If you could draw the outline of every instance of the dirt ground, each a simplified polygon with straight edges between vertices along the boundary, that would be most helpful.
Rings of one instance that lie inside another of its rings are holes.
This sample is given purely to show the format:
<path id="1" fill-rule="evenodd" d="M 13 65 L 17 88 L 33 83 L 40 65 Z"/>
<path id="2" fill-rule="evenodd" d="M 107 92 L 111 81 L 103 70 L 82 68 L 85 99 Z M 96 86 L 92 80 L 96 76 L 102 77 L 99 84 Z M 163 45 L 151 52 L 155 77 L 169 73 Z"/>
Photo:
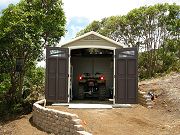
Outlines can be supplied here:
<path id="1" fill-rule="evenodd" d="M 90 132 L 95 135 L 158 135 L 171 135 L 179 135 L 180 133 L 180 117 L 174 115 L 170 115 L 162 111 L 160 111 L 152 109 L 148 109 L 139 105 L 135 105 L 131 108 L 127 108 L 111 109 L 108 110 L 104 109 L 69 109 L 66 107 L 61 107 L 57 106 L 49 107 L 54 109 L 61 110 L 73 113 L 78 114 L 78 115 L 82 121 L 82 123 L 86 130 Z"/>
<path id="2" fill-rule="evenodd" d="M 42 131 L 41 130 L 36 128 L 32 123 L 31 120 L 32 122 L 31 114 L 27 115 L 24 115 L 12 121 L 9 121 L 4 123 L 0 123 L 0 135 L 47 135 L 47 133 Z"/>
<path id="3" fill-rule="evenodd" d="M 180 135 L 180 73 L 174 73 L 164 77 L 143 81 L 139 83 L 139 89 L 146 92 L 149 91 L 153 91 L 158 97 L 153 101 L 154 105 L 153 109 L 148 109 L 140 105 L 133 105 L 132 108 L 126 108 L 104 109 L 68 109 L 67 107 L 53 106 L 48 106 L 49 108 L 53 108 L 58 110 L 65 111 L 73 113 L 78 114 L 81 120 L 83 125 L 87 131 L 92 133 L 94 135 L 158 135 Z M 29 114 L 12 121 L 3 123 L 0 123 L 0 135 L 42 135 L 46 135 L 48 134 L 34 127 L 31 121 L 31 114 Z"/>

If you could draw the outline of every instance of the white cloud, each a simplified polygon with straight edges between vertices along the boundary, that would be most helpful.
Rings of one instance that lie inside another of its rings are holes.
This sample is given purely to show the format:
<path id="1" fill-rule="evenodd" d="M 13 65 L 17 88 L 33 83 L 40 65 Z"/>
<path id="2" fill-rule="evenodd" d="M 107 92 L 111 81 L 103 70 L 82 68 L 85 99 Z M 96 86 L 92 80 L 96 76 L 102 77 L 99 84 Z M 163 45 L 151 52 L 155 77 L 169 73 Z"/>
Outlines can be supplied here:
<path id="1" fill-rule="evenodd" d="M 46 63 L 45 60 L 41 60 L 43 61 L 37 62 L 37 67 L 44 67 L 45 68 L 46 67 Z"/>
<path id="2" fill-rule="evenodd" d="M 137 1 L 133 0 L 129 1 L 128 0 L 124 1 L 118 0 L 63 0 L 64 4 L 64 7 L 65 13 L 68 19 L 69 18 L 75 16 L 81 17 L 85 17 L 91 19 L 89 20 L 99 19 L 110 16 L 115 15 L 125 14 L 130 10 L 141 5 L 141 3 Z"/>
<path id="3" fill-rule="evenodd" d="M 152 5 L 158 3 L 171 3 L 176 2 L 174 3 L 180 4 L 180 1 L 178 0 L 63 0 L 64 4 L 64 8 L 67 18 L 70 18 L 75 16 L 80 17 L 85 17 L 91 20 L 91 21 L 97 19 L 102 19 L 102 18 L 114 15 L 123 15 L 127 13 L 131 10 L 135 8 L 137 8 L 144 5 Z"/>
<path id="4" fill-rule="evenodd" d="M 179 5 L 180 4 L 180 0 L 144 0 L 143 5 L 154 5 L 156 3 L 167 3 L 171 4 L 175 3 Z"/>

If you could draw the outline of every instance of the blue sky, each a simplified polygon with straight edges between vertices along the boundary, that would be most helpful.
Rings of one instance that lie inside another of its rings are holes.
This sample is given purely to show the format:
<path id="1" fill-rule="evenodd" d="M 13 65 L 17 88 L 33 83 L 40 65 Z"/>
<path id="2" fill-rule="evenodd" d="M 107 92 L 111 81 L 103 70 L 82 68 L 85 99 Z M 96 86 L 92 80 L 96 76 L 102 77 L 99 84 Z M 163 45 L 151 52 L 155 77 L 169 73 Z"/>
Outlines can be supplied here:
<path id="1" fill-rule="evenodd" d="M 65 38 L 62 40 L 66 41 L 72 38 L 74 38 L 74 37 L 78 31 L 82 30 L 81 29 L 86 27 L 90 22 L 91 21 L 87 18 L 85 17 L 81 17 L 73 16 L 75 17 L 71 17 L 68 21 L 66 26 L 67 32 Z"/>
<path id="2" fill-rule="evenodd" d="M 71 39 L 75 37 L 76 33 L 87 26 L 90 23 L 94 20 L 99 20 L 105 17 L 111 16 L 114 15 L 123 15 L 127 13 L 131 10 L 135 8 L 137 8 L 144 5 L 152 5 L 158 3 L 165 3 L 165 2 L 169 3 L 173 3 L 180 4 L 180 0 L 63 0 L 65 14 L 67 18 L 67 22 L 66 26 L 67 32 L 64 38 L 63 37 L 61 42 L 64 42 Z M 15 4 L 19 2 L 21 0 L 0 0 L 0 11 L 5 8 L 11 3 Z"/>

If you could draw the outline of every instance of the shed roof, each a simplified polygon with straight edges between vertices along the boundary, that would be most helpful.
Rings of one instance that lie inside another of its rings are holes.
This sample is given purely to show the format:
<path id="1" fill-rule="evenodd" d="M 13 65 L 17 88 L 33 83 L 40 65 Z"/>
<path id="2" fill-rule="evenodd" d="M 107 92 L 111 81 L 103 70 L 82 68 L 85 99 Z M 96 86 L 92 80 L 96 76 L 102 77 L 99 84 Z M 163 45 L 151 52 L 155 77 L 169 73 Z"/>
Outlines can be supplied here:
<path id="1" fill-rule="evenodd" d="M 100 34 L 93 31 L 86 33 L 85 34 L 71 40 L 63 44 L 60 44 L 61 47 L 66 48 L 78 49 L 79 48 L 99 48 L 110 49 L 123 48 L 124 46 L 124 45 L 111 39 L 104 36 Z"/>

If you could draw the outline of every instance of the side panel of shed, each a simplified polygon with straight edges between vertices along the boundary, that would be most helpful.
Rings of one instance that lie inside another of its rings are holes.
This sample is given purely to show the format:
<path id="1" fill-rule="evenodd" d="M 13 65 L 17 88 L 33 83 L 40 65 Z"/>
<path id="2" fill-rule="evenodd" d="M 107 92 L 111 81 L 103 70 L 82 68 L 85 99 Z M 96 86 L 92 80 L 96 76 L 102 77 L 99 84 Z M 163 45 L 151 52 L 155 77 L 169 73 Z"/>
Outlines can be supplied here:
<path id="1" fill-rule="evenodd" d="M 51 47 L 47 47 L 46 54 L 46 76 L 45 97 L 48 102 L 68 102 L 68 55 L 69 57 L 67 48 Z"/>
<path id="2" fill-rule="evenodd" d="M 115 70 L 116 71 L 115 76 L 115 103 L 118 104 L 122 104 L 137 103 L 137 96 L 138 82 L 137 63 L 137 49 L 135 48 L 124 48 L 120 49 L 116 49 L 115 54 L 116 58 L 115 65 L 116 65 Z"/>

